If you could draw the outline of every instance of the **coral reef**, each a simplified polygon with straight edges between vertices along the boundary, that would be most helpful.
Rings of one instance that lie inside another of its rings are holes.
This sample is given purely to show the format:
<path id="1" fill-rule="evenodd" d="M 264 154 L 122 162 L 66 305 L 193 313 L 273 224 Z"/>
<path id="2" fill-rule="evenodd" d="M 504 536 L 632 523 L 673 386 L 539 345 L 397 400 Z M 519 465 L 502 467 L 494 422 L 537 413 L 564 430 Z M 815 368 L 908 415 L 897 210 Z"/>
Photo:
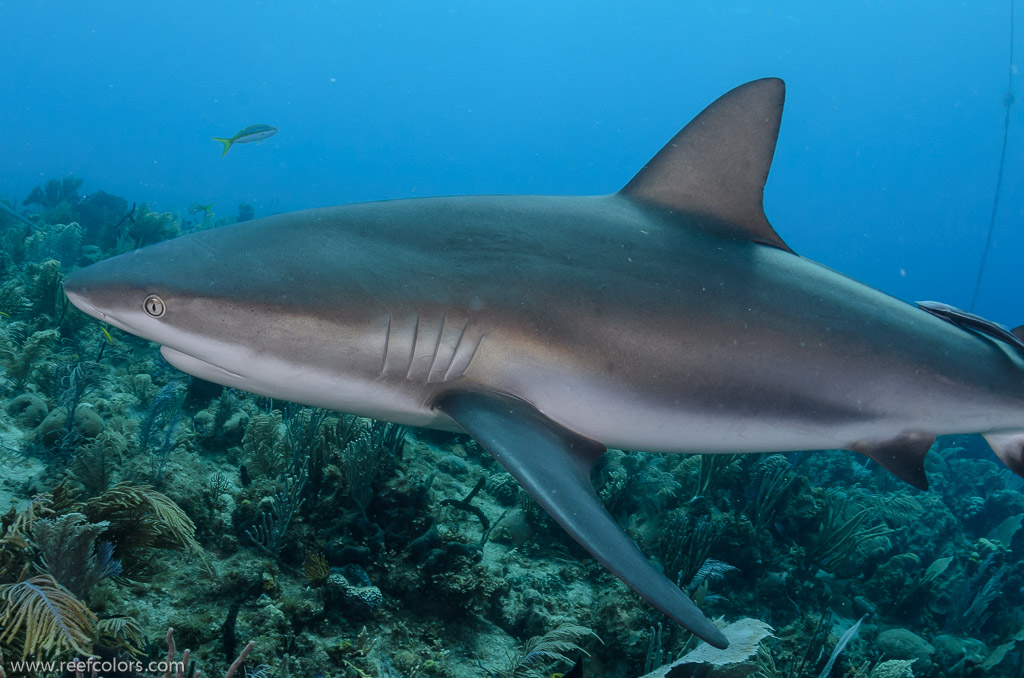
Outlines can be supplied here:
<path id="1" fill-rule="evenodd" d="M 982 441 L 969 435 L 941 439 L 928 458 L 929 493 L 905 487 L 873 463 L 846 452 L 700 456 L 608 451 L 593 475 L 600 497 L 639 544 L 711 616 L 731 621 L 737 640 L 731 663 L 671 623 L 587 558 L 492 459 L 467 437 L 417 430 L 274 401 L 189 378 L 164 364 L 155 346 L 83 317 L 61 295 L 61 280 L 75 267 L 213 222 L 208 213 L 200 225 L 100 191 L 81 197 L 82 180 L 64 177 L 39 186 L 27 199 L 32 225 L 6 220 L 0 231 L 0 458 L 5 466 L 0 488 L 11 509 L 0 518 L 0 647 L 7 676 L 17 676 L 10 658 L 70 660 L 74 655 L 159 660 L 168 626 L 201 666 L 229 666 L 242 653 L 247 675 L 417 676 L 544 675 L 566 671 L 585 649 L 589 676 L 637 676 L 671 663 L 696 675 L 816 676 L 1016 676 L 1024 658 L 1023 483 L 999 465 Z M 252 208 L 241 206 L 238 219 L 252 218 Z"/>

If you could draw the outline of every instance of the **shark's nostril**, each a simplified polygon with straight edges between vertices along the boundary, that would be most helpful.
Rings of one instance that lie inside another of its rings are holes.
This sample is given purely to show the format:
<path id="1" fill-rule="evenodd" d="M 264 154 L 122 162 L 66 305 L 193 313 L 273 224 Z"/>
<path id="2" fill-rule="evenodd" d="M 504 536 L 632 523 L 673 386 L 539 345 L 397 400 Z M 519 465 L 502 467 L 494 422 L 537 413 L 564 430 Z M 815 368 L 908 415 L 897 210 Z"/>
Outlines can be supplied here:
<path id="1" fill-rule="evenodd" d="M 77 274 L 73 274 L 65 279 L 61 286 L 63 290 L 69 297 L 73 294 L 76 295 L 80 295 L 83 286 L 80 283 L 80 277 L 75 276 Z"/>
<path id="2" fill-rule="evenodd" d="M 65 289 L 65 294 L 74 306 L 83 312 L 91 316 L 101 320 L 106 320 L 106 316 L 85 299 L 82 295 L 75 291 Z"/>

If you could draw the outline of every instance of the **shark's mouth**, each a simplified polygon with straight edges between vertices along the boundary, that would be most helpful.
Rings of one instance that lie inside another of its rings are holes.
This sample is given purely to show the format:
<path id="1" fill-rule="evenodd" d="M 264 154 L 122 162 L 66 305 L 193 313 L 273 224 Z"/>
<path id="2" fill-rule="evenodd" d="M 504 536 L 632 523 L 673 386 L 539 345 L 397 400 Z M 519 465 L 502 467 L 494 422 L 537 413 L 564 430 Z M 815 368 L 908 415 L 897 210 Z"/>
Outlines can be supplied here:
<path id="1" fill-rule="evenodd" d="M 164 345 L 160 349 L 162 355 L 171 365 L 180 370 L 196 377 L 227 386 L 244 388 L 246 378 L 236 373 Z"/>
<path id="2" fill-rule="evenodd" d="M 124 331 L 130 334 L 138 334 L 138 331 L 123 323 L 117 319 L 100 310 L 82 296 L 74 291 L 65 289 L 64 292 L 73 305 L 81 311 L 94 318 Z"/>

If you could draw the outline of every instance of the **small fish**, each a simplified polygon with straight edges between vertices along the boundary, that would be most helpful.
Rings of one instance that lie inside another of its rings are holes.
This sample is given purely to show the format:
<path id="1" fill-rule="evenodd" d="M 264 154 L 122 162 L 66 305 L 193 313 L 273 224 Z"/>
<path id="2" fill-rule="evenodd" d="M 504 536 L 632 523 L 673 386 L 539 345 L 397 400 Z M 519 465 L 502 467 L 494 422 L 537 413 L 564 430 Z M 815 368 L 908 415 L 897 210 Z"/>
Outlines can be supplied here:
<path id="1" fill-rule="evenodd" d="M 278 130 L 277 128 L 266 124 L 254 124 L 244 128 L 230 138 L 213 137 L 212 139 L 223 144 L 223 148 L 222 157 L 224 157 L 232 145 L 236 143 L 240 144 L 244 143 L 259 142 L 275 134 Z"/>
<path id="2" fill-rule="evenodd" d="M 102 333 L 110 345 L 114 345 L 117 344 L 109 332 L 105 327 L 101 325 L 100 329 Z"/>
<path id="3" fill-rule="evenodd" d="M 200 212 L 203 212 L 212 218 L 214 216 L 212 208 L 215 203 L 211 203 L 206 205 L 203 205 L 197 202 L 193 202 L 188 209 L 188 214 L 196 214 Z"/>

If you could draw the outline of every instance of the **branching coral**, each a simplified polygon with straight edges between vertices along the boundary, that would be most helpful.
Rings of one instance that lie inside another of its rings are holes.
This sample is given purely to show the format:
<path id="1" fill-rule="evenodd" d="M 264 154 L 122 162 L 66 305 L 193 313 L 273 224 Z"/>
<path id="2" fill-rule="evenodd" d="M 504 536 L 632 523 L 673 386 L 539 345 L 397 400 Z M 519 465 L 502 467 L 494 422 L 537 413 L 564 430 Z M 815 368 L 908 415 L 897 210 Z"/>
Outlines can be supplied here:
<path id="1" fill-rule="evenodd" d="M 285 408 L 283 419 L 286 427 L 286 442 L 291 451 L 289 470 L 294 475 L 304 468 L 308 479 L 304 489 L 307 511 L 316 512 L 320 507 L 321 495 L 325 488 L 328 467 L 359 431 L 363 430 L 362 420 L 353 416 L 343 416 L 332 420 L 328 411 L 320 408 L 301 408 L 295 406 Z"/>
<path id="2" fill-rule="evenodd" d="M 150 211 L 148 207 L 144 205 L 138 209 L 133 220 L 128 227 L 128 234 L 133 239 L 135 247 L 141 247 L 175 237 L 180 233 L 180 222 L 172 213 L 158 213 Z"/>
<path id="3" fill-rule="evenodd" d="M 953 579 L 946 584 L 946 591 L 951 603 L 951 614 L 947 615 L 945 627 L 948 631 L 963 632 L 976 632 L 991 618 L 995 610 L 993 604 L 1002 593 L 1001 588 L 1002 581 L 1007 573 L 1008 567 L 1005 563 L 1001 564 L 998 554 L 992 553 L 978 565 L 974 573 L 969 576 L 963 575 Z"/>
<path id="4" fill-rule="evenodd" d="M 115 544 L 118 555 L 123 559 L 124 573 L 128 578 L 144 576 L 149 572 L 149 548 L 178 548 L 202 556 L 202 548 L 195 539 L 195 525 L 181 509 L 166 496 L 148 486 L 122 482 L 109 489 L 102 495 L 86 502 L 84 512 L 91 522 L 109 521 L 109 527 L 102 536 Z"/>
<path id="5" fill-rule="evenodd" d="M 302 506 L 305 500 L 300 496 L 307 479 L 304 468 L 297 477 L 286 476 L 284 482 L 284 490 L 275 492 L 271 500 L 270 510 L 261 512 L 258 523 L 245 532 L 252 543 L 269 555 L 279 559 L 281 551 L 284 547 L 287 534 L 291 522 Z"/>
<path id="6" fill-rule="evenodd" d="M 246 456 L 247 467 L 251 472 L 273 479 L 283 473 L 288 466 L 291 457 L 285 434 L 285 427 L 281 413 L 275 410 L 268 413 L 255 415 L 246 430 L 242 443 Z"/>
<path id="7" fill-rule="evenodd" d="M 108 429 L 99 434 L 95 439 L 79 447 L 70 467 L 70 475 L 81 484 L 88 496 L 99 496 L 110 487 L 114 479 L 118 465 L 124 460 L 129 448 L 129 442 L 122 433 Z"/>
<path id="8" fill-rule="evenodd" d="M 110 526 L 107 522 L 89 523 L 81 513 L 67 513 L 51 519 L 37 521 L 32 532 L 32 538 L 39 555 L 34 568 L 41 574 L 47 574 L 77 596 L 84 597 L 92 587 L 106 577 L 119 575 L 122 565 L 112 557 L 114 547 L 108 542 L 97 542 L 98 536 Z"/>
<path id="9" fill-rule="evenodd" d="M 663 457 L 656 455 L 611 451 L 602 458 L 600 470 L 600 481 L 596 489 L 609 512 L 621 522 L 625 521 L 628 514 L 641 508 L 654 513 L 659 510 L 674 497 L 680 487 L 674 475 L 662 469 Z"/>
<path id="10" fill-rule="evenodd" d="M 0 316 L 7 318 L 14 318 L 18 316 L 29 306 L 29 302 L 25 295 L 25 291 L 23 287 L 17 279 L 10 279 L 0 286 Z"/>
<path id="11" fill-rule="evenodd" d="M 72 509 L 77 506 L 77 493 L 69 487 L 67 481 L 63 481 L 49 491 L 37 495 L 23 510 L 17 511 L 12 507 L 0 520 L 4 536 L 9 537 L 19 536 L 27 538 L 38 520 L 53 516 Z"/>
<path id="12" fill-rule="evenodd" d="M 157 431 L 176 415 L 181 408 L 184 391 L 182 384 L 178 382 L 172 382 L 159 389 L 153 398 L 148 411 L 142 421 L 136 435 L 138 445 L 141 450 L 148 451 L 153 446 Z"/>
<path id="13" fill-rule="evenodd" d="M 3 534 L 0 540 L 0 577 L 10 582 L 0 586 L 0 652 L 43 660 L 70 653 L 89 654 L 91 645 L 97 641 L 106 646 L 123 648 L 138 656 L 145 642 L 141 628 L 129 617 L 120 617 L 99 621 L 81 600 L 98 581 L 121 573 L 120 564 L 113 559 L 114 545 L 101 539 L 112 532 L 112 523 L 92 519 L 65 480 L 50 491 L 38 496 L 21 511 L 12 511 L 0 518 Z M 150 495 L 145 512 L 151 516 L 159 514 L 163 522 L 172 522 L 168 515 L 180 510 L 165 498 Z M 117 498 L 108 494 L 104 497 L 108 504 L 115 504 Z M 28 579 L 31 560 L 37 575 Z M 146 488 L 138 488 L 137 494 L 142 494 Z"/>
<path id="14" fill-rule="evenodd" d="M 166 637 L 168 649 L 165 659 L 162 663 L 167 668 L 162 678 L 170 678 L 173 670 L 175 678 L 200 678 L 201 671 L 192 669 L 194 662 L 190 662 L 191 658 L 191 651 L 186 649 L 179 660 L 173 636 L 173 628 L 169 628 Z M 100 663 L 91 658 L 73 662 L 69 669 L 74 671 L 76 678 L 87 678 L 87 676 L 98 678 L 98 668 Z M 243 667 L 245 660 L 255 645 L 255 641 L 250 641 L 229 667 L 224 675 L 224 678 L 231 678 L 241 669 L 245 671 Z M 191 676 L 187 676 L 186 671 L 194 671 Z M 248 676 L 255 676 L 256 672 L 250 672 Z"/>
<path id="15" fill-rule="evenodd" d="M 148 643 L 143 630 L 136 620 L 130 617 L 122 616 L 116 616 L 99 619 L 97 626 L 98 638 L 99 642 L 108 646 L 123 648 L 133 657 L 143 657 Z"/>
<path id="16" fill-rule="evenodd" d="M 33 315 L 38 318 L 44 315 L 48 317 L 52 326 L 59 326 L 62 320 L 68 303 L 62 289 L 62 285 L 64 277 L 59 260 L 50 259 L 39 264 L 29 264 L 26 270 L 32 281 L 27 292 L 27 296 Z"/>
<path id="17" fill-rule="evenodd" d="M 13 323 L 4 330 L 4 335 L 0 340 L 0 359 L 6 369 L 7 374 L 13 381 L 16 387 L 21 388 L 39 373 L 51 365 L 48 360 L 52 355 L 53 350 L 60 338 L 59 332 L 54 329 L 47 329 L 34 332 L 21 340 L 18 335 L 27 328 L 21 323 Z"/>
<path id="18" fill-rule="evenodd" d="M 756 498 L 752 505 L 752 515 L 756 530 L 761 531 L 769 524 L 773 517 L 780 501 L 792 484 L 796 476 L 790 472 L 790 466 L 781 455 L 771 455 L 763 464 L 765 468 L 760 481 Z"/>
<path id="19" fill-rule="evenodd" d="M 869 508 L 851 509 L 849 498 L 837 490 L 831 489 L 825 492 L 825 506 L 819 529 L 806 551 L 806 560 L 829 572 L 835 572 L 847 564 L 860 547 L 871 540 L 885 536 L 893 532 L 884 524 L 866 525 L 875 513 Z"/>
<path id="20" fill-rule="evenodd" d="M 79 193 L 81 187 L 84 182 L 80 177 L 67 176 L 62 178 L 48 180 L 44 185 L 35 187 L 22 204 L 26 206 L 37 205 L 43 209 L 43 222 L 51 224 L 66 223 L 72 219 L 73 211 L 81 199 Z"/>
<path id="21" fill-rule="evenodd" d="M 704 496 L 708 491 L 716 474 L 739 459 L 739 455 L 729 454 L 704 454 L 700 456 L 700 470 L 694 495 L 696 497 Z"/>
<path id="22" fill-rule="evenodd" d="M 405 427 L 376 421 L 370 428 L 359 433 L 346 447 L 343 453 L 344 475 L 348 485 L 349 494 L 365 518 L 370 503 L 373 497 L 377 480 L 386 470 L 393 467 L 396 458 L 400 457 L 404 441 Z"/>
<path id="23" fill-rule="evenodd" d="M 117 226 L 129 209 L 127 201 L 123 198 L 109 194 L 103 191 L 97 191 L 92 193 L 78 204 L 74 211 L 75 218 L 83 227 L 87 241 L 98 245 L 105 249 L 111 249 L 116 246 L 118 237 Z"/>
<path id="24" fill-rule="evenodd" d="M 71 650 L 84 654 L 89 654 L 97 620 L 91 611 L 67 589 L 59 584 L 49 575 L 38 575 L 25 581 L 0 586 L 0 599 L 3 603 L 3 613 L 0 617 L 0 644 L 10 647 L 20 647 L 22 659 L 32 656 L 39 658 L 51 656 Z"/>
<path id="25" fill-rule="evenodd" d="M 62 268 L 66 270 L 77 264 L 82 256 L 82 250 L 83 236 L 81 227 L 75 222 L 49 226 L 44 230 L 36 231 L 26 239 L 25 244 L 27 259 L 34 261 L 56 261 L 60 263 Z"/>
<path id="26" fill-rule="evenodd" d="M 721 524 L 704 515 L 692 523 L 687 515 L 677 511 L 670 514 L 661 533 L 658 545 L 658 552 L 667 576 L 674 580 L 678 580 L 685 586 L 692 582 L 704 564 L 721 533 Z"/>
<path id="27" fill-rule="evenodd" d="M 50 426 L 41 425 L 38 431 L 43 440 L 58 456 L 68 458 L 75 453 L 82 442 L 96 437 L 103 429 L 102 419 L 83 404 L 84 395 L 91 389 L 96 370 L 96 364 L 89 362 L 77 362 L 75 363 L 59 363 L 54 372 L 56 387 L 60 389 L 58 396 L 59 409 L 52 412 Z M 63 420 L 58 419 L 63 412 Z"/>
<path id="28" fill-rule="evenodd" d="M 587 638 L 600 639 L 592 629 L 579 625 L 563 624 L 540 636 L 532 637 L 510 657 L 506 665 L 496 673 L 502 678 L 524 678 L 532 676 L 551 675 L 543 670 L 554 663 L 573 664 L 574 660 L 569 656 L 577 653 L 588 654 L 579 644 Z"/>
<path id="29" fill-rule="evenodd" d="M 34 187 L 22 204 L 26 206 L 31 205 L 38 205 L 47 210 L 57 207 L 62 203 L 77 203 L 79 199 L 79 191 L 84 181 L 81 177 L 68 176 L 57 179 L 50 179 L 44 185 Z"/>
<path id="30" fill-rule="evenodd" d="M 167 632 L 167 637 L 168 650 L 165 663 L 168 667 L 176 665 L 183 667 L 189 666 L 190 650 L 186 649 L 180 661 L 176 662 L 176 650 L 173 638 L 173 628 L 169 628 Z M 225 674 L 224 678 L 231 678 L 242 667 L 244 662 L 248 655 L 255 645 L 255 641 L 249 641 L 237 658 L 231 664 Z M 180 668 L 176 678 L 183 678 L 183 672 Z M 192 678 L 198 678 L 200 674 L 198 670 L 194 673 Z"/>

